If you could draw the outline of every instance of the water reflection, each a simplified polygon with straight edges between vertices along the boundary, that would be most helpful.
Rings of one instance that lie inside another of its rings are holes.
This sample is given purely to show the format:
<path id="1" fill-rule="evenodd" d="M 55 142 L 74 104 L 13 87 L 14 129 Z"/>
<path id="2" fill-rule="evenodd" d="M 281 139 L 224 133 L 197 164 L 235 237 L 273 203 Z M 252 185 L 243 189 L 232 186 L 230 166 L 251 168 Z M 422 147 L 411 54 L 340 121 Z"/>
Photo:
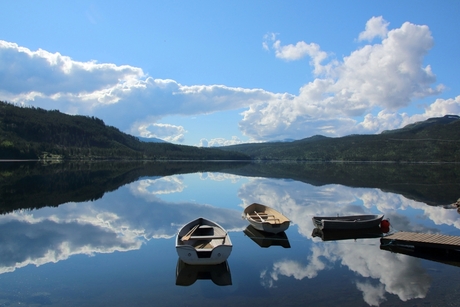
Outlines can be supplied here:
<path id="1" fill-rule="evenodd" d="M 363 293 L 363 298 L 369 305 L 374 306 L 378 305 L 385 300 L 385 292 L 396 295 L 403 301 L 425 297 L 431 284 L 430 277 L 419 261 L 409 257 L 400 257 L 396 254 L 381 254 L 377 244 L 363 244 L 356 242 L 349 244 L 343 241 L 320 245 L 316 244 L 312 247 L 310 256 L 304 261 L 284 260 L 275 262 L 272 268 L 263 274 L 264 284 L 269 287 L 275 286 L 281 276 L 290 277 L 300 280 L 307 278 L 312 279 L 317 277 L 322 271 L 331 269 L 336 262 L 355 273 L 354 283 L 357 289 Z"/>
<path id="2" fill-rule="evenodd" d="M 32 213 L 19 212 L 11 215 L 0 217 L 0 273 L 12 272 L 17 269 L 32 264 L 37 266 L 48 263 L 53 263 L 67 259 L 73 255 L 81 254 L 92 255 L 96 253 L 111 253 L 115 251 L 125 251 L 139 249 L 141 245 L 141 241 L 130 235 L 123 236 L 107 227 L 102 227 L 96 223 L 77 221 L 61 220 L 55 216 L 48 216 L 44 218 L 34 218 Z"/>
<path id="3" fill-rule="evenodd" d="M 460 230 L 460 220 L 457 211 L 431 206 L 408 199 L 400 195 L 385 192 L 377 189 L 357 188 L 351 188 L 339 185 L 327 185 L 318 187 L 294 181 L 283 180 L 256 179 L 241 187 L 239 194 L 246 206 L 253 200 L 267 205 L 281 212 L 291 219 L 294 224 L 298 225 L 301 234 L 307 238 L 311 238 L 312 228 L 311 217 L 317 215 L 348 215 L 384 213 L 396 230 L 432 232 L 438 232 L 437 225 L 453 226 Z M 409 218 L 404 212 L 411 214 L 418 214 L 413 218 Z"/>
<path id="4" fill-rule="evenodd" d="M 180 259 L 178 259 L 176 269 L 176 285 L 181 286 L 189 286 L 193 284 L 198 280 L 211 280 L 215 285 L 222 286 L 227 286 L 232 285 L 231 273 L 229 268 L 228 261 L 223 262 L 219 264 L 211 265 L 190 265 L 185 263 Z"/>
<path id="5" fill-rule="evenodd" d="M 393 253 L 397 253 L 414 257 L 442 263 L 454 266 L 460 267 L 460 251 L 458 250 L 433 249 L 429 248 L 425 248 L 413 247 L 401 245 L 402 246 L 392 245 L 385 245 L 383 244 L 379 247 L 382 249 Z"/>
<path id="6" fill-rule="evenodd" d="M 110 253 L 116 251 L 125 251 L 139 249 L 146 241 L 153 239 L 168 239 L 174 237 L 180 227 L 197 216 L 207 216 L 229 230 L 241 230 L 246 224 L 241 219 L 239 209 L 231 210 L 205 204 L 190 203 L 185 201 L 175 203 L 165 202 L 153 195 L 143 201 L 139 201 L 138 194 L 132 192 L 139 183 L 133 183 L 114 193 L 109 193 L 102 199 L 93 202 L 73 203 L 64 204 L 56 208 L 44 208 L 40 210 L 30 211 L 20 210 L 0 217 L 0 272 L 11 272 L 18 268 L 23 267 L 29 264 L 40 265 L 67 259 L 71 256 L 79 254 L 93 255 L 97 253 Z"/>
<path id="7" fill-rule="evenodd" d="M 164 177 L 144 179 L 138 181 L 134 183 L 130 184 L 130 189 L 133 194 L 148 201 L 157 195 L 165 194 L 178 193 L 182 192 L 184 190 L 185 186 L 182 179 L 182 176 L 172 176 L 170 177 Z"/>
<path id="8" fill-rule="evenodd" d="M 273 299 L 282 298 L 287 288 L 299 303 L 306 304 L 305 287 L 315 288 L 318 293 L 324 293 L 324 304 L 334 305 L 335 299 L 329 295 L 331 284 L 339 270 L 349 284 L 340 284 L 341 290 L 346 289 L 350 296 L 358 294 L 357 304 L 364 302 L 370 306 L 376 306 L 390 299 L 394 305 L 403 305 L 410 300 L 443 296 L 442 287 L 431 288 L 434 278 L 438 278 L 422 259 L 434 259 L 394 250 L 390 253 L 379 246 L 380 233 L 318 233 L 310 221 L 313 215 L 344 215 L 384 213 L 395 230 L 453 234 L 460 234 L 460 219 L 455 207 L 431 206 L 412 198 L 378 188 L 352 187 L 335 183 L 316 185 L 298 180 L 269 178 L 216 172 L 192 172 L 179 174 L 132 176 L 136 179 L 120 180 L 121 186 L 103 191 L 91 191 L 91 195 L 103 194 L 99 198 L 83 201 L 68 201 L 55 207 L 45 207 L 34 210 L 16 210 L 0 216 L 0 282 L 7 283 L 2 287 L 10 287 L 8 282 L 25 272 L 21 269 L 31 264 L 42 270 L 52 268 L 43 264 L 59 264 L 72 270 L 70 259 L 77 255 L 87 255 L 95 258 L 106 255 L 111 262 L 122 252 L 133 263 L 140 262 L 140 254 L 151 263 L 162 263 L 153 269 L 158 291 L 151 294 L 161 297 L 166 293 L 172 298 L 184 296 L 184 292 L 177 293 L 173 282 L 166 282 L 176 266 L 176 285 L 193 285 L 199 279 L 211 278 L 213 285 L 228 284 L 232 290 L 225 294 L 223 302 L 232 306 L 232 298 L 248 295 L 242 288 L 249 287 L 270 293 Z M 231 233 L 233 243 L 231 276 L 227 262 L 225 268 L 188 266 L 175 262 L 174 238 L 179 228 L 200 215 L 215 221 Z M 241 210 L 254 202 L 266 204 L 285 215 L 293 222 L 288 231 L 276 237 L 258 233 L 241 218 Z M 248 302 L 271 304 L 269 299 L 248 296 Z M 49 198 L 55 205 L 56 194 L 50 193 L 43 197 L 42 204 Z M 454 279 L 459 271 L 444 272 Z M 138 273 L 141 281 L 153 277 Z M 235 191 L 232 197 L 222 196 L 229 191 Z M 124 283 L 126 276 L 119 274 L 120 283 Z M 261 248 L 281 245 L 285 248 Z M 22 197 L 30 202 L 31 195 Z M 171 301 L 171 306 L 179 302 Z"/>
<path id="9" fill-rule="evenodd" d="M 315 227 L 312 232 L 312 237 L 318 237 L 322 239 L 322 241 L 327 241 L 350 240 L 354 240 L 370 238 L 378 238 L 382 237 L 384 233 L 380 227 L 376 227 L 367 229 L 362 229 L 334 230 L 330 230 L 320 229 Z"/>
<path id="10" fill-rule="evenodd" d="M 263 248 L 267 248 L 273 246 L 281 246 L 284 248 L 291 248 L 288 237 L 284 231 L 276 234 L 272 233 L 263 232 L 258 230 L 251 225 L 248 225 L 243 232 L 247 236 L 258 245 Z"/>

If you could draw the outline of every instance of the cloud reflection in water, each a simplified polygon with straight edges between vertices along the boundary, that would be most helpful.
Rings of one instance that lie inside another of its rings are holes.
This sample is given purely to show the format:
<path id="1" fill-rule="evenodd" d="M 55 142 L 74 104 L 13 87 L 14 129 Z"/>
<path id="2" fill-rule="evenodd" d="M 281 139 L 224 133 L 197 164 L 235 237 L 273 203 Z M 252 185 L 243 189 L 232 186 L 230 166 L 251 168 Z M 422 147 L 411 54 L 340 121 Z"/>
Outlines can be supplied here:
<path id="1" fill-rule="evenodd" d="M 185 175 L 145 178 L 105 194 L 103 198 L 92 202 L 68 203 L 55 208 L 46 208 L 30 211 L 17 211 L 0 217 L 0 273 L 10 272 L 30 264 L 38 265 L 63 260 L 73 255 L 80 254 L 110 253 L 114 251 L 127 251 L 141 248 L 143 242 L 154 239 L 171 238 L 183 224 L 199 216 L 205 216 L 217 222 L 230 231 L 241 231 L 248 225 L 241 217 L 242 208 L 256 201 L 272 207 L 290 218 L 299 234 L 311 243 L 304 261 L 297 259 L 284 259 L 274 262 L 272 266 L 261 271 L 261 284 L 266 287 L 275 287 L 281 276 L 291 277 L 297 280 L 312 279 L 338 264 L 356 273 L 356 279 L 352 281 L 368 305 L 375 306 L 385 301 L 385 293 L 397 295 L 402 301 L 425 297 L 430 286 L 430 278 L 418 259 L 398 254 L 379 251 L 378 240 L 370 241 L 356 241 L 324 242 L 312 237 L 313 225 L 310 218 L 314 215 L 341 215 L 384 212 L 398 230 L 429 232 L 437 231 L 435 225 L 446 225 L 460 228 L 460 222 L 456 211 L 427 205 L 396 194 L 384 192 L 378 189 L 362 188 L 351 188 L 340 185 L 315 186 L 298 181 L 278 179 L 252 178 L 240 182 L 237 176 L 228 176 L 217 173 L 197 173 Z M 242 204 L 235 204 L 233 210 L 200 202 L 200 193 L 213 193 L 207 189 L 209 181 L 221 181 L 224 185 L 229 178 L 232 184 L 241 184 L 237 194 Z M 200 189 L 193 191 L 198 201 L 187 200 L 168 202 L 160 199 L 158 195 L 182 193 L 190 188 L 184 184 L 184 176 L 190 176 L 194 180 L 201 182 Z M 417 216 L 409 219 L 403 212 L 408 210 L 417 211 Z"/>
<path id="2" fill-rule="evenodd" d="M 453 225 L 458 228 L 459 219 L 456 211 L 437 207 L 427 206 L 426 204 L 407 199 L 401 195 L 384 192 L 378 189 L 360 188 L 351 188 L 339 185 L 314 186 L 288 180 L 278 180 L 256 179 L 243 186 L 240 191 L 240 196 L 246 205 L 252 202 L 260 202 L 275 208 L 291 218 L 293 223 L 297 225 L 299 233 L 310 240 L 313 227 L 311 220 L 312 215 L 347 215 L 377 212 L 387 213 L 400 230 L 427 232 L 436 232 L 435 228 L 426 225 L 412 222 L 398 211 L 413 209 L 421 211 L 420 220 L 430 220 L 437 224 Z M 365 282 L 357 279 L 355 283 L 358 290 L 362 291 L 365 302 L 372 306 L 377 306 L 385 300 L 385 292 L 396 295 L 403 301 L 425 297 L 430 286 L 430 277 L 423 268 L 419 259 L 393 253 L 381 253 L 379 249 L 379 241 L 374 240 L 372 244 L 362 244 L 348 241 L 323 243 L 319 242 L 311 246 L 311 254 L 305 263 L 295 260 L 285 259 L 274 263 L 272 268 L 261 271 L 261 284 L 266 287 L 274 287 L 280 276 L 292 277 L 299 280 L 305 278 L 314 279 L 321 271 L 326 270 L 338 262 L 357 274 L 361 279 L 366 278 Z"/>
<path id="3" fill-rule="evenodd" d="M 64 260 L 73 255 L 82 254 L 108 253 L 116 251 L 126 251 L 140 248 L 144 240 L 171 238 L 183 224 L 199 216 L 205 216 L 217 222 L 229 230 L 242 230 L 246 225 L 242 219 L 238 208 L 231 210 L 214 206 L 189 202 L 170 203 L 160 199 L 155 195 L 170 193 L 179 193 L 186 187 L 181 184 L 180 175 L 161 178 L 140 180 L 107 194 L 101 199 L 93 202 L 73 203 L 62 204 L 57 208 L 43 208 L 39 210 L 27 211 L 17 211 L 7 215 L 0 216 L 0 273 L 11 272 L 18 268 L 32 264 L 37 265 Z"/>

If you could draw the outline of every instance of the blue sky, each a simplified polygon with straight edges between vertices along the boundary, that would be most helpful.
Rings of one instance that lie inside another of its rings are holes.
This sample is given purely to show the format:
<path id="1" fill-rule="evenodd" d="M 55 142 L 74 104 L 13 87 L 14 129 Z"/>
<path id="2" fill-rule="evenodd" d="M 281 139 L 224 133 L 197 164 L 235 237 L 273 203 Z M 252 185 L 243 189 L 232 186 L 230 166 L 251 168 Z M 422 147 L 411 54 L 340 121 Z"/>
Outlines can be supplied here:
<path id="1" fill-rule="evenodd" d="M 288 139 L 300 139 L 318 134 L 335 137 L 356 133 L 370 134 L 401 127 L 413 122 L 449 114 L 460 114 L 460 85 L 457 78 L 460 65 L 460 1 L 227 1 L 26 1 L 0 1 L 2 24 L 0 28 L 0 100 L 73 114 L 95 116 L 127 133 L 137 136 L 160 138 L 173 143 L 200 146 L 214 146 Z"/>

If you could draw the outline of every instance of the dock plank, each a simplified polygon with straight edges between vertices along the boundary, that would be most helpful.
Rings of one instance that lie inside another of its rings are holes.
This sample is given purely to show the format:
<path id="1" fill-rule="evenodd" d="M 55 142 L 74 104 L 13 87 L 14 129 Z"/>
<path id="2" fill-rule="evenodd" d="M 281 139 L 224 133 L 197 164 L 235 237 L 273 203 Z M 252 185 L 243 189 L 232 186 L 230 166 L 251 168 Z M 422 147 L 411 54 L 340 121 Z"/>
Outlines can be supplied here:
<path id="1" fill-rule="evenodd" d="M 460 236 L 454 236 L 438 234 L 419 233 L 411 232 L 398 232 L 381 238 L 381 244 L 393 244 L 417 246 L 433 248 L 458 249 L 460 250 Z"/>

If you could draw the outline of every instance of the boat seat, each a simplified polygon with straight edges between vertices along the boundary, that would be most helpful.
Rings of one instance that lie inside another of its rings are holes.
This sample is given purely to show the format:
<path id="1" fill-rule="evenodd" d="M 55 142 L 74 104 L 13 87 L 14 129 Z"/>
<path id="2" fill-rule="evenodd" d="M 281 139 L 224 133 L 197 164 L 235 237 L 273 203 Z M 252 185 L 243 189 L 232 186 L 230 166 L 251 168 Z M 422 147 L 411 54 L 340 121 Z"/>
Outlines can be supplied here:
<path id="1" fill-rule="evenodd" d="M 213 226 L 207 225 L 201 225 L 197 228 L 202 229 L 206 229 L 215 228 Z"/>
<path id="2" fill-rule="evenodd" d="M 270 216 L 274 216 L 275 215 L 269 214 L 261 214 L 257 215 L 255 214 L 251 214 L 249 215 L 255 217 L 259 216 L 266 217 Z"/>
<path id="3" fill-rule="evenodd" d="M 225 239 L 226 235 L 212 235 L 208 236 L 204 235 L 205 236 L 192 236 L 188 239 L 193 240 L 204 240 L 221 239 Z"/>
<path id="4" fill-rule="evenodd" d="M 262 222 L 268 222 L 278 224 L 280 223 L 280 219 L 275 217 L 274 215 L 268 214 L 260 214 L 256 215 L 252 214 L 248 214 L 248 217 L 253 218 L 251 219 L 259 220 Z"/>
<path id="5" fill-rule="evenodd" d="M 265 215 L 262 214 L 258 215 L 247 215 L 252 218 L 257 218 L 272 219 L 278 219 L 273 215 Z"/>

